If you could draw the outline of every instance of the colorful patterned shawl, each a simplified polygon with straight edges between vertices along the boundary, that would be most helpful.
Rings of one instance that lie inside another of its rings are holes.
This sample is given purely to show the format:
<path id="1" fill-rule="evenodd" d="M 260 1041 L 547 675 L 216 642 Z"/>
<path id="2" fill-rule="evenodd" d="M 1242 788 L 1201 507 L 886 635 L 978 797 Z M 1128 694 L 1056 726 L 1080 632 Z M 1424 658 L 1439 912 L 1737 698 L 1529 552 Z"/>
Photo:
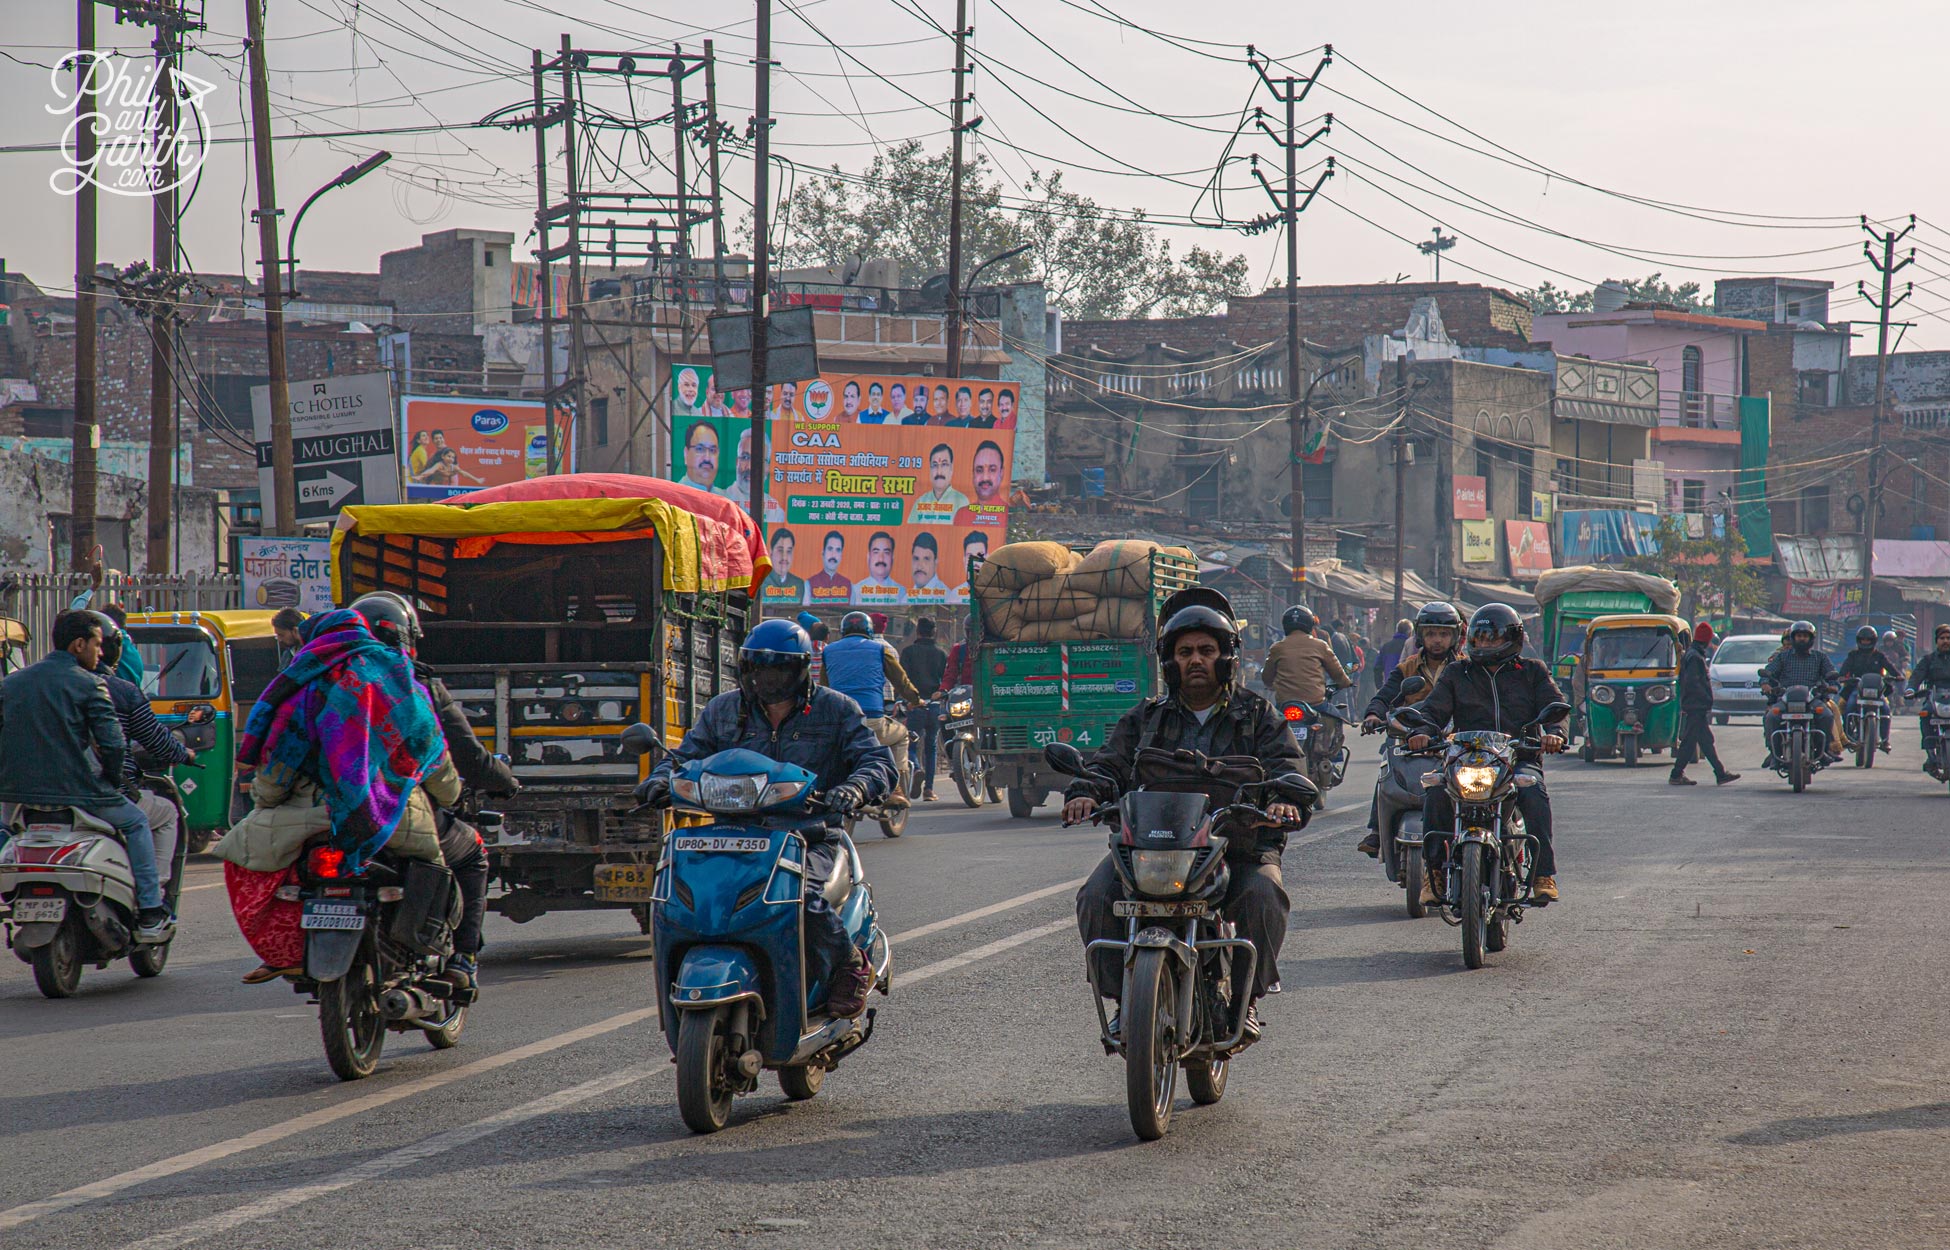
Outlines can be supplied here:
<path id="1" fill-rule="evenodd" d="M 444 740 L 431 704 L 415 682 L 409 657 L 375 639 L 358 613 L 341 608 L 309 618 L 298 629 L 305 643 L 264 691 L 250 714 L 238 752 L 239 765 L 280 764 L 317 782 L 330 813 L 333 844 L 351 855 L 355 868 L 386 844 L 404 814 L 411 790 L 447 757 Z"/>

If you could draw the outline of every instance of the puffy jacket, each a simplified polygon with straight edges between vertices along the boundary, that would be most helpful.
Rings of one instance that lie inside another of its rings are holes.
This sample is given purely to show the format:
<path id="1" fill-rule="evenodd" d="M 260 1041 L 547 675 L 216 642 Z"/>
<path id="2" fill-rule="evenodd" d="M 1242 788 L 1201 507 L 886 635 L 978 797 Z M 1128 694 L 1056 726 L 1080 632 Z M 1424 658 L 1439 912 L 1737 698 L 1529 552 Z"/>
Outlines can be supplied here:
<path id="1" fill-rule="evenodd" d="M 1261 676 L 1262 683 L 1273 692 L 1281 704 L 1292 702 L 1317 703 L 1326 697 L 1330 686 L 1338 688 L 1354 684 L 1329 643 L 1311 634 L 1298 632 L 1288 635 L 1270 649 Z"/>
<path id="2" fill-rule="evenodd" d="M 824 650 L 824 685 L 852 699 L 866 716 L 878 718 L 887 715 L 885 687 L 891 681 L 898 696 L 917 703 L 921 696 L 908 677 L 891 645 L 881 639 L 855 635 L 829 643 Z"/>
<path id="3" fill-rule="evenodd" d="M 85 668 L 68 651 L 57 651 L 0 681 L 0 801 L 52 807 L 115 804 L 125 800 L 119 790 L 127 744 L 104 678 Z"/>
<path id="4" fill-rule="evenodd" d="M 1839 684 L 1837 671 L 1827 655 L 1815 647 L 1802 654 L 1791 647 L 1779 652 L 1760 669 L 1758 674 L 1761 686 L 1775 690 L 1782 690 L 1794 686 L 1812 687 L 1825 684 Z"/>

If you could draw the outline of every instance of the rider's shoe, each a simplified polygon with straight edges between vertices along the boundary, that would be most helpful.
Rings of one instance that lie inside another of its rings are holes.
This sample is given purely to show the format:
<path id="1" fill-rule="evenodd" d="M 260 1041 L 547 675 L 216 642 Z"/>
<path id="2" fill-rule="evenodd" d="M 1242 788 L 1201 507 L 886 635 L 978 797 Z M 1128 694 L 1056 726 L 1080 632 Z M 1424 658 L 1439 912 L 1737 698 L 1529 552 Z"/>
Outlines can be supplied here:
<path id="1" fill-rule="evenodd" d="M 1556 902 L 1559 898 L 1559 892 L 1553 876 L 1540 876 L 1535 881 L 1532 892 L 1536 899 L 1546 902 Z"/>
<path id="2" fill-rule="evenodd" d="M 1690 786 L 1697 785 L 1697 782 L 1689 778 L 1682 772 L 1675 771 L 1669 776 L 1668 784 L 1675 786 Z"/>
<path id="3" fill-rule="evenodd" d="M 1114 1045 L 1121 1045 L 1121 1014 L 1114 1001 L 1113 1007 L 1108 1017 L 1108 1035 L 1110 1042 Z"/>
<path id="4" fill-rule="evenodd" d="M 156 944 L 167 940 L 174 925 L 174 919 L 166 907 L 142 908 L 137 916 L 136 942 L 146 944 Z"/>
<path id="5" fill-rule="evenodd" d="M 1424 905 L 1432 905 L 1438 902 L 1436 891 L 1433 885 L 1433 875 L 1425 869 L 1421 874 L 1420 887 L 1420 902 Z"/>
<path id="6" fill-rule="evenodd" d="M 1378 831 L 1371 831 L 1362 839 L 1356 849 L 1372 858 L 1379 858 L 1380 840 Z"/>
<path id="7" fill-rule="evenodd" d="M 472 955 L 456 954 L 448 959 L 446 967 L 448 972 L 455 975 L 465 985 L 474 985 L 478 979 L 478 969 L 476 961 Z"/>
<path id="8" fill-rule="evenodd" d="M 1258 1040 L 1262 1034 L 1262 1026 L 1257 1014 L 1256 1002 L 1248 1004 L 1243 1024 L 1242 1041 L 1250 1042 Z"/>
<path id="9" fill-rule="evenodd" d="M 865 1009 L 867 997 L 874 985 L 875 975 L 864 952 L 856 952 L 856 958 L 849 967 L 836 973 L 826 1006 L 827 1013 L 834 1018 L 857 1018 Z"/>
<path id="10" fill-rule="evenodd" d="M 1716 785 L 1722 786 L 1737 781 L 1742 777 L 1740 773 L 1727 772 L 1719 775 L 1716 779 Z"/>

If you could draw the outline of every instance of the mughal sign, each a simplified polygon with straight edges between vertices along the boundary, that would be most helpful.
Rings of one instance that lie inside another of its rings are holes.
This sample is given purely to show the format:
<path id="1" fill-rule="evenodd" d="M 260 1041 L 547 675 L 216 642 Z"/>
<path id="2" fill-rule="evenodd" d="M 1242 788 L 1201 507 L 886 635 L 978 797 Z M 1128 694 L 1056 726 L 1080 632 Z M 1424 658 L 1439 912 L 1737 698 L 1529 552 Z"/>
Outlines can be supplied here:
<path id="1" fill-rule="evenodd" d="M 377 373 L 290 382 L 289 388 L 297 521 L 326 520 L 347 504 L 391 504 L 401 502 L 397 435 L 392 412 L 389 374 Z M 261 496 L 266 517 L 275 515 L 275 487 L 272 456 L 269 386 L 251 389 L 254 430 Z"/>

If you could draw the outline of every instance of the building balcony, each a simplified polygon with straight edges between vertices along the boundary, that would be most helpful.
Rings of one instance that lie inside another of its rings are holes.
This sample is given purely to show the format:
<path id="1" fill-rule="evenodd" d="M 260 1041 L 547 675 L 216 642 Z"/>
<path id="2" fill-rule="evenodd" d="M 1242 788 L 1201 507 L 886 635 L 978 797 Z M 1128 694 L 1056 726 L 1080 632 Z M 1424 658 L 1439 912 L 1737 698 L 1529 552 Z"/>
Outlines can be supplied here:
<path id="1" fill-rule="evenodd" d="M 1686 429 L 1739 431 L 1739 396 L 1695 391 L 1662 392 L 1659 401 L 1661 425 Z"/>

